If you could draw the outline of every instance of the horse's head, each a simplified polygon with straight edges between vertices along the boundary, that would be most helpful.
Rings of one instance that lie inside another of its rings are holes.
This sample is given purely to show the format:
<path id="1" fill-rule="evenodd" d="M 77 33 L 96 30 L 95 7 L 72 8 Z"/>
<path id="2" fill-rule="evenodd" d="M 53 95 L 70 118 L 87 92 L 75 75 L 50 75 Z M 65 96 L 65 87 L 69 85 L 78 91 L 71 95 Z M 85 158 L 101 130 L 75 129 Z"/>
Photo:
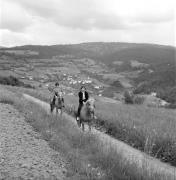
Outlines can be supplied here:
<path id="1" fill-rule="evenodd" d="M 60 99 L 63 95 L 61 91 L 58 93 L 59 98 L 60 96 Z"/>
<path id="2" fill-rule="evenodd" d="M 55 105 L 59 107 L 63 105 L 64 101 L 63 103 L 63 99 L 62 92 L 58 92 L 56 96 L 54 97 L 56 98 L 55 101 Z"/>
<path id="3" fill-rule="evenodd" d="M 85 105 L 86 105 L 87 109 L 88 107 L 89 112 L 93 113 L 95 109 L 95 99 L 93 98 L 89 98 Z"/>
<path id="4" fill-rule="evenodd" d="M 58 98 L 62 98 L 63 96 L 62 97 L 62 92 L 57 92 L 55 94 L 57 99 Z"/>

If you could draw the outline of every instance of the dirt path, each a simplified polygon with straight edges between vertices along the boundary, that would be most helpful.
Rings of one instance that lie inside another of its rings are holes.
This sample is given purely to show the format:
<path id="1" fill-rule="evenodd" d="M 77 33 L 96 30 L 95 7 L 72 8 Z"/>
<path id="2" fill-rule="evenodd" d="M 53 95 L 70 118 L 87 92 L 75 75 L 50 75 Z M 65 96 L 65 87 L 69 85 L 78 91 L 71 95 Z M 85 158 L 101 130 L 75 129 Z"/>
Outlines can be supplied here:
<path id="1" fill-rule="evenodd" d="M 64 174 L 66 171 L 64 167 L 64 162 L 60 154 L 49 147 L 46 141 L 42 140 L 39 134 L 34 131 L 31 126 L 27 123 L 22 115 L 15 109 L 11 105 L 5 104 L 0 104 L 0 179 L 9 179 L 7 180 L 16 179 L 40 179 L 61 180 L 65 179 Z"/>
<path id="2" fill-rule="evenodd" d="M 146 154 L 136 149 L 135 149 L 119 140 L 113 138 L 109 136 L 108 135 L 96 130 L 97 129 L 93 129 L 92 132 L 93 133 L 96 135 L 103 144 L 103 147 L 106 148 L 110 147 L 117 151 L 124 159 L 128 164 L 134 164 L 139 168 L 141 169 L 141 174 L 143 169 L 144 170 L 148 172 L 149 174 L 152 172 L 156 172 L 160 174 L 162 176 L 160 177 L 165 177 L 170 178 L 167 180 L 176 180 L 176 168 L 173 167 L 154 158 L 153 158 Z M 46 103 L 40 100 L 26 94 L 24 94 L 24 97 L 29 100 L 36 103 L 41 106 L 49 113 L 49 104 Z M 64 113 L 65 118 L 69 119 L 75 123 L 77 123 L 76 122 L 73 117 L 70 116 Z"/>

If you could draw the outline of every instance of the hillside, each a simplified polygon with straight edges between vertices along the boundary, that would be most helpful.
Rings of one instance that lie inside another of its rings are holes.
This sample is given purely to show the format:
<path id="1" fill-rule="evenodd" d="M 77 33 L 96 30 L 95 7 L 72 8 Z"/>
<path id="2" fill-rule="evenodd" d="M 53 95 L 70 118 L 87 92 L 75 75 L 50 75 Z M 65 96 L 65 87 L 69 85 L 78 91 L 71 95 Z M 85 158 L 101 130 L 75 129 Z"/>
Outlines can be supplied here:
<path id="1" fill-rule="evenodd" d="M 30 45 L 1 49 L 0 53 L 1 59 L 1 70 L 8 70 L 12 71 L 12 67 L 17 68 L 15 74 L 20 77 L 24 75 L 24 80 L 28 76 L 28 80 L 32 76 L 32 78 L 41 83 L 46 82 L 53 81 L 57 79 L 62 80 L 64 79 L 63 74 L 75 76 L 75 78 L 71 77 L 72 81 L 69 85 L 73 86 L 74 89 L 79 87 L 77 81 L 83 81 L 82 79 L 90 78 L 93 85 L 88 84 L 89 89 L 94 93 L 110 97 L 117 98 L 116 94 L 121 93 L 126 89 L 135 89 L 135 93 L 150 93 L 155 90 L 161 97 L 168 96 L 168 91 L 172 91 L 176 85 L 176 79 L 175 81 L 176 73 L 175 58 L 176 48 L 169 46 L 165 46 L 153 44 L 118 43 L 111 43 L 95 42 L 93 43 L 87 43 L 64 45 L 42 46 L 34 45 Z M 19 70 L 23 66 L 24 70 Z M 26 75 L 26 71 L 27 69 L 28 75 Z M 69 77 L 65 77 L 65 81 Z M 170 99 L 169 97 L 164 99 Z"/>
<path id="2" fill-rule="evenodd" d="M 158 109 L 154 111 L 150 108 L 141 110 L 141 106 L 128 106 L 107 102 L 106 104 L 102 103 L 97 103 L 101 108 L 95 111 L 101 110 L 101 113 L 97 113 L 106 119 L 107 123 L 111 120 L 111 132 L 117 128 L 125 133 L 120 133 L 122 138 L 126 133 L 126 137 L 134 138 L 136 144 L 140 145 L 140 138 L 145 146 L 144 153 L 134 148 L 135 146 L 131 144 L 132 147 L 126 144 L 129 141 L 120 141 L 98 130 L 93 127 L 91 132 L 87 133 L 81 131 L 77 125 L 75 119 L 66 113 L 71 111 L 66 111 L 62 117 L 49 114 L 49 104 L 24 93 L 24 92 L 33 93 L 34 96 L 46 99 L 49 98 L 49 94 L 35 89 L 29 89 L 18 87 L 0 86 L 0 95 L 1 109 L 0 118 L 2 125 L 1 135 L 3 155 L 8 158 L 2 159 L 3 164 L 1 168 L 2 178 L 7 179 L 13 177 L 25 179 L 62 179 L 62 173 L 65 180 L 98 179 L 102 180 L 109 179 L 122 179 L 129 180 L 134 179 L 147 180 L 145 179 L 156 180 L 160 179 L 162 180 L 175 179 L 175 168 L 169 165 L 149 156 L 153 150 L 158 152 L 156 148 L 163 149 L 160 153 L 169 158 L 171 153 L 175 154 L 175 130 L 173 117 L 175 117 L 175 111 Z M 151 149 L 151 145 L 147 138 L 149 137 L 146 133 L 150 133 L 152 142 L 160 146 Z M 66 106 L 71 105 L 73 96 L 66 96 Z M 163 134 L 163 127 L 171 136 Z M 112 112 L 118 110 L 118 117 L 111 118 L 117 113 Z M 143 126 L 143 131 L 139 130 L 139 125 Z M 155 124 L 152 117 L 157 117 Z M 132 116 L 129 122 L 129 112 Z M 175 158 L 170 160 L 174 162 L 176 156 L 171 156 Z M 131 129 L 126 129 L 125 124 Z M 169 162 L 161 156 L 165 162 Z M 155 128 L 156 134 L 152 133 Z M 161 134 L 158 134 L 159 130 L 161 130 Z M 147 119 L 151 119 L 150 123 Z M 14 148 L 18 150 L 14 152 Z M 147 132 L 146 127 L 149 128 Z"/>

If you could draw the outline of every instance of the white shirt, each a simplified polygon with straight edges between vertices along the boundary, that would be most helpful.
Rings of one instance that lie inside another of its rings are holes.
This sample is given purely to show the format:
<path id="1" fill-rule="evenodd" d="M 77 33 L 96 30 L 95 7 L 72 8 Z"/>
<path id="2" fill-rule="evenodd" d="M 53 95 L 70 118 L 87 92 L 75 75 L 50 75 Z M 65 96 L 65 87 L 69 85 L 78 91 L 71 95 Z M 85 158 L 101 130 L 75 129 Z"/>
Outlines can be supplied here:
<path id="1" fill-rule="evenodd" d="M 85 92 L 82 92 L 83 96 L 83 100 L 85 100 Z"/>

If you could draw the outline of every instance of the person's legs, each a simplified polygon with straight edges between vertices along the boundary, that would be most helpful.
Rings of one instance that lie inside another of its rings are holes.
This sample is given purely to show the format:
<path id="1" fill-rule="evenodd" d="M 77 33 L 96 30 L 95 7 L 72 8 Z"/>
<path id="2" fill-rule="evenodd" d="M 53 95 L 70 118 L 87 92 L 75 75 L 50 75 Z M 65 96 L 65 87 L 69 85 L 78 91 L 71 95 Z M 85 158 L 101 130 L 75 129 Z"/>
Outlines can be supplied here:
<path id="1" fill-rule="evenodd" d="M 55 104 L 55 102 L 56 98 L 54 94 L 53 101 L 54 106 Z"/>
<path id="2" fill-rule="evenodd" d="M 50 112 L 52 113 L 54 109 L 55 103 L 54 97 L 53 97 L 50 103 Z"/>
<path id="3" fill-rule="evenodd" d="M 81 117 L 80 116 L 80 114 L 83 104 L 79 104 L 77 114 L 77 118 Z"/>

